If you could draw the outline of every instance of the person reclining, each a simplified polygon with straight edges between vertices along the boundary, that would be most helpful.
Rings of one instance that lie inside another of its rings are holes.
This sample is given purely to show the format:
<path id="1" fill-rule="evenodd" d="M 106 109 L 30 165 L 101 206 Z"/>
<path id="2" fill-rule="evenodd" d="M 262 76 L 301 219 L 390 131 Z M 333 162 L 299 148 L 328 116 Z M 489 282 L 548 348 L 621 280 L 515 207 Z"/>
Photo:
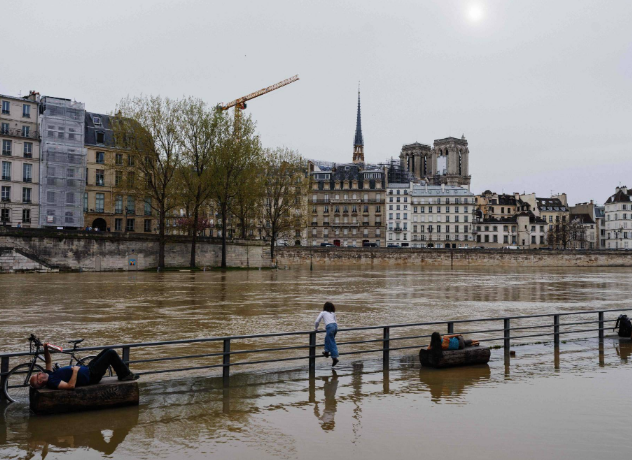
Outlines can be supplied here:
<path id="1" fill-rule="evenodd" d="M 475 340 L 465 340 L 461 334 L 444 335 L 443 338 L 439 332 L 434 332 L 431 337 L 431 341 L 427 349 L 432 350 L 433 348 L 443 350 L 458 350 L 473 346 L 478 346 L 479 342 Z"/>
<path id="2" fill-rule="evenodd" d="M 68 366 L 62 367 L 54 371 L 52 369 L 52 362 L 48 344 L 44 344 L 44 354 L 46 366 L 45 372 L 41 372 L 34 375 L 29 379 L 30 386 L 36 389 L 42 388 L 45 386 L 51 389 L 72 390 L 77 387 L 90 385 L 99 383 L 107 371 L 111 365 L 118 377 L 118 381 L 125 381 L 136 380 L 140 377 L 132 373 L 119 356 L 115 350 L 111 349 L 105 349 L 98 354 L 87 366 Z"/>

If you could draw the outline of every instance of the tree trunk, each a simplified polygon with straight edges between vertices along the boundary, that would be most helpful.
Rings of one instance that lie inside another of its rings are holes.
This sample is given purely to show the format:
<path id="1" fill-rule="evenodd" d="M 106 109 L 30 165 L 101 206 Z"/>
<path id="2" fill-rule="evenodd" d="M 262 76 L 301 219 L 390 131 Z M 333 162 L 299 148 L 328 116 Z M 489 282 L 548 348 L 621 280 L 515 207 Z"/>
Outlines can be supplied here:
<path id="1" fill-rule="evenodd" d="M 165 268 L 165 247 L 166 243 L 165 234 L 165 225 L 166 213 L 164 208 L 164 204 L 161 204 L 159 214 L 159 245 L 158 268 Z"/>
<path id="2" fill-rule="evenodd" d="M 226 259 L 227 235 L 227 221 L 226 223 L 227 217 L 227 207 L 226 203 L 222 203 L 221 207 L 222 223 L 222 249 L 221 268 L 227 268 Z"/>
<path id="3" fill-rule="evenodd" d="M 272 229 L 271 236 L 271 260 L 274 261 L 274 254 L 276 238 L 277 236 L 275 231 L 273 230 Z"/>
<path id="4" fill-rule="evenodd" d="M 191 251 L 190 264 L 190 268 L 196 268 L 196 248 L 198 229 L 197 230 L 198 224 L 199 208 L 196 206 L 193 213 L 193 227 L 192 238 Z"/>

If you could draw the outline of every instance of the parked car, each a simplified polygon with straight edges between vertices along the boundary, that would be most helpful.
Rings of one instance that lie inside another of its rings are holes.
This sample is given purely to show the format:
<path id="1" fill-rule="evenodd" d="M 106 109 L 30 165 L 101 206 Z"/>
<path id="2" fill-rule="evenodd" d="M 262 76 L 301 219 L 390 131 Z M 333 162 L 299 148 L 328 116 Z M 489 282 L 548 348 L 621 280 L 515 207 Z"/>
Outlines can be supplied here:
<path id="1" fill-rule="evenodd" d="M 321 243 L 320 247 L 334 247 L 334 244 L 330 243 Z"/>

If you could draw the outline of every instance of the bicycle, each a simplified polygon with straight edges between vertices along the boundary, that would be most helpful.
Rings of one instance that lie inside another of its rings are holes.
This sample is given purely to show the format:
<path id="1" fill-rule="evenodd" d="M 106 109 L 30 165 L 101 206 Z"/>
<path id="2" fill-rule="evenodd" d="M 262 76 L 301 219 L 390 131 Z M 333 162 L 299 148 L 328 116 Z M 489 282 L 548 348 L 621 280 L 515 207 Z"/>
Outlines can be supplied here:
<path id="1" fill-rule="evenodd" d="M 11 369 L 7 375 L 4 385 L 3 391 L 7 399 L 11 402 L 24 402 L 28 401 L 29 395 L 29 380 L 34 373 L 44 372 L 44 368 L 37 363 L 38 359 L 45 362 L 45 359 L 40 356 L 41 351 L 45 345 L 33 334 L 29 338 L 29 351 L 33 356 L 30 362 L 20 364 Z M 76 355 L 77 347 L 84 339 L 68 340 L 68 343 L 73 344 L 73 348 L 67 351 L 63 350 L 59 347 L 53 347 L 60 353 L 70 355 L 69 361 L 69 365 L 87 366 L 96 356 L 91 355 L 81 358 Z M 113 376 L 112 368 L 109 367 L 106 375 Z M 55 363 L 53 369 L 56 370 L 60 368 L 59 364 Z"/>

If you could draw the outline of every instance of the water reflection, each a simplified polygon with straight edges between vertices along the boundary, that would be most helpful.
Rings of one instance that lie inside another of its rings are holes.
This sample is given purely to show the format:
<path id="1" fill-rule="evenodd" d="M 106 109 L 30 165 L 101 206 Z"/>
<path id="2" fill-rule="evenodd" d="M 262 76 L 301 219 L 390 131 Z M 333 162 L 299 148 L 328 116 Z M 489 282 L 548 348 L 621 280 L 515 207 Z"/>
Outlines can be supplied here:
<path id="1" fill-rule="evenodd" d="M 419 372 L 419 381 L 426 386 L 430 393 L 434 403 L 461 399 L 467 394 L 468 388 L 490 382 L 491 371 L 488 364 L 457 368 L 439 369 L 427 368 L 421 368 Z"/>
<path id="2" fill-rule="evenodd" d="M 332 369 L 332 376 L 323 377 L 324 383 L 323 388 L 325 401 L 324 402 L 324 408 L 321 415 L 319 404 L 317 401 L 314 407 L 314 413 L 318 420 L 323 431 L 329 431 L 335 429 L 335 416 L 337 409 L 336 393 L 338 388 L 338 375 L 336 371 Z"/>

